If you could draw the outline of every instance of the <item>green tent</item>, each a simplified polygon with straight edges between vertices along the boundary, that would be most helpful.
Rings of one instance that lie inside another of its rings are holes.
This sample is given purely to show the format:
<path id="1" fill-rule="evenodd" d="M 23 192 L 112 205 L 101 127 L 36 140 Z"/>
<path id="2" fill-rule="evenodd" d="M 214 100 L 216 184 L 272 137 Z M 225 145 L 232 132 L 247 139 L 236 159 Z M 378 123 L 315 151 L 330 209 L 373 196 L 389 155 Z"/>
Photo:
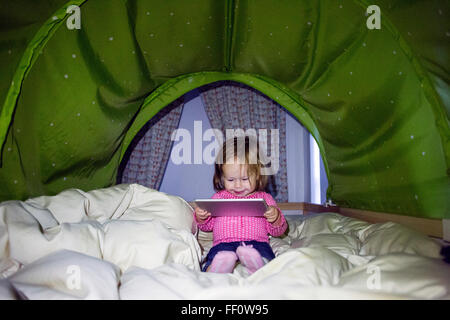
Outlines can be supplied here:
<path id="1" fill-rule="evenodd" d="M 323 157 L 329 181 L 328 198 L 340 206 L 429 218 L 448 218 L 450 214 L 450 136 L 449 123 L 450 107 L 449 84 L 450 2 L 438 0 L 403 1 L 399 0 L 321 0 L 313 1 L 291 0 L 91 0 L 65 1 L 1 0 L 0 5 L 0 135 L 1 143 L 0 200 L 23 199 L 44 194 L 52 195 L 68 188 L 88 190 L 114 185 L 121 160 L 133 138 L 143 125 L 164 107 L 191 90 L 216 81 L 233 80 L 255 88 L 283 106 L 305 126 L 316 139 Z M 372 10 L 368 10 L 369 5 L 377 5 L 380 11 Z"/>

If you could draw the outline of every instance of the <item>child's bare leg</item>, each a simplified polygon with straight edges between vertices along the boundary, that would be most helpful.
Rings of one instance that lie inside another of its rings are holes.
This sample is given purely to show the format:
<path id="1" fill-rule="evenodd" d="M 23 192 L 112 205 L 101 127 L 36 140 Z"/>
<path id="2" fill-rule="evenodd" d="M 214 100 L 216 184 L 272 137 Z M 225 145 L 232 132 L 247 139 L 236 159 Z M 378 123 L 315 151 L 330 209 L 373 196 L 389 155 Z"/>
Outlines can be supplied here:
<path id="1" fill-rule="evenodd" d="M 259 252 L 251 245 L 247 245 L 243 244 L 243 245 L 239 246 L 236 251 L 238 257 L 242 264 L 249 271 L 250 275 L 260 268 L 265 264 Z"/>

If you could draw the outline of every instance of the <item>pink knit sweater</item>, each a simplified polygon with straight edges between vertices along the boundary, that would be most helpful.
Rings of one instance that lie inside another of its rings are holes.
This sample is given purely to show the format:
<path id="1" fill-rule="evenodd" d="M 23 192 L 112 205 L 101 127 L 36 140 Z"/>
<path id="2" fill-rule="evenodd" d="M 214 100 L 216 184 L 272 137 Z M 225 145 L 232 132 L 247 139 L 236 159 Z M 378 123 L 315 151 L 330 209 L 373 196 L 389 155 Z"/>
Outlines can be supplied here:
<path id="1" fill-rule="evenodd" d="M 226 199 L 259 198 L 265 199 L 267 205 L 277 207 L 280 213 L 280 218 L 276 221 L 277 225 L 275 226 L 267 221 L 264 217 L 233 216 L 217 217 L 210 217 L 202 224 L 197 222 L 199 229 L 203 231 L 213 231 L 213 246 L 223 242 L 246 241 L 254 240 L 262 242 L 269 242 L 268 234 L 277 237 L 282 235 L 287 230 L 287 224 L 284 216 L 271 195 L 265 192 L 259 191 L 253 193 L 245 197 L 239 197 L 232 194 L 226 190 L 222 190 L 213 195 L 212 199 Z"/>

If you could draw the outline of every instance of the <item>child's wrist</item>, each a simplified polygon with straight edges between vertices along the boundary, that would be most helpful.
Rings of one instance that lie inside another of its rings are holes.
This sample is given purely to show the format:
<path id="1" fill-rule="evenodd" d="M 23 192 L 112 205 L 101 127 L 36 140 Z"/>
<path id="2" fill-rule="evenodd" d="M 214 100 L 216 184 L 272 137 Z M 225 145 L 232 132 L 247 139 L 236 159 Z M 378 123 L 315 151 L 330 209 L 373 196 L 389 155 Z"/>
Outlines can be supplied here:
<path id="1" fill-rule="evenodd" d="M 273 227 L 274 226 L 278 226 L 281 225 L 281 219 L 282 221 L 281 216 L 281 214 L 279 214 L 276 220 L 272 222 Z"/>

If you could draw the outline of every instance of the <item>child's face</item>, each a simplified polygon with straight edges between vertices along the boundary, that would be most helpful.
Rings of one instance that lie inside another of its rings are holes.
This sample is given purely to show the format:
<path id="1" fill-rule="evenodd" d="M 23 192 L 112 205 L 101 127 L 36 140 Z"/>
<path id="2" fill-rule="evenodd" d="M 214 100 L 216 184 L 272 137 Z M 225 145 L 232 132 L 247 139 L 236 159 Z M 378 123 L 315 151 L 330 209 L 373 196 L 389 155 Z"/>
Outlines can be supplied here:
<path id="1" fill-rule="evenodd" d="M 222 168 L 223 172 L 223 181 L 225 189 L 236 196 L 243 197 L 247 196 L 255 190 L 256 181 L 254 176 L 248 176 L 247 171 L 247 165 L 243 165 L 234 163 L 232 164 L 224 164 Z"/>

